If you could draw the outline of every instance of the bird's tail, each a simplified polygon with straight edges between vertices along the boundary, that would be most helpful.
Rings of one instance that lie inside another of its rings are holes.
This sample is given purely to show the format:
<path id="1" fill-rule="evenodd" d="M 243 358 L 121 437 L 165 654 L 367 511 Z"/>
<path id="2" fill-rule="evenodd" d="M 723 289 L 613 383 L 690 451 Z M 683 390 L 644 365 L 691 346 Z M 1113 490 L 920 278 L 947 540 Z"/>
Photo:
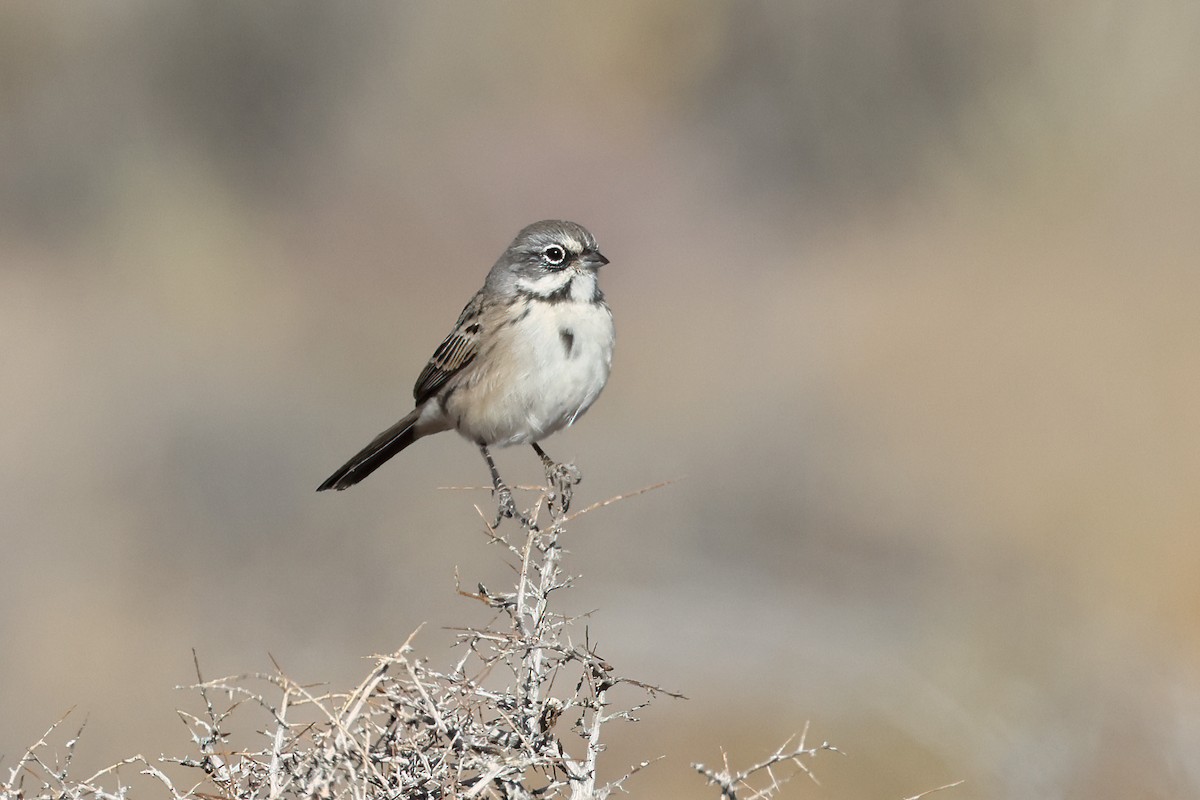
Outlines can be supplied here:
<path id="1" fill-rule="evenodd" d="M 330 489 L 343 490 L 358 483 L 377 469 L 384 463 L 419 438 L 415 430 L 420 410 L 419 408 L 380 434 L 318 487 L 317 492 Z"/>

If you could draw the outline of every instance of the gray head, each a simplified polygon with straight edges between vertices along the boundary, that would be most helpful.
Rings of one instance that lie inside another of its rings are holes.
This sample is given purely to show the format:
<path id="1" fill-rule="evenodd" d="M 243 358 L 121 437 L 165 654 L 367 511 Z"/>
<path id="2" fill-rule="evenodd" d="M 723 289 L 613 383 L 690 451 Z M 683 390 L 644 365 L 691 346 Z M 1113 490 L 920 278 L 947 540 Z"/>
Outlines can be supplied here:
<path id="1" fill-rule="evenodd" d="M 488 288 L 506 293 L 529 293 L 544 298 L 566 299 L 571 296 L 580 299 L 597 294 L 595 271 L 609 261 L 599 251 L 595 239 L 589 231 L 577 223 L 560 220 L 545 220 L 528 225 L 516 237 L 489 273 L 487 281 Z"/>

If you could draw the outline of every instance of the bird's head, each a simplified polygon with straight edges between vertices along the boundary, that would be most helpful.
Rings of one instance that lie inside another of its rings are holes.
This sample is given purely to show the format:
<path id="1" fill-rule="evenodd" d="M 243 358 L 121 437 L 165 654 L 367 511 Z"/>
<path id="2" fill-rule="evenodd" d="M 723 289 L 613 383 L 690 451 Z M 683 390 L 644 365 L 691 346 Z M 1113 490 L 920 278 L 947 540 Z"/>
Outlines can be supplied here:
<path id="1" fill-rule="evenodd" d="M 488 280 L 496 288 L 519 294 L 529 294 L 545 300 L 590 298 L 596 291 L 596 270 L 609 262 L 600 252 L 594 237 L 586 228 L 573 222 L 558 220 L 546 220 L 527 226 L 518 234 L 493 269 Z"/>

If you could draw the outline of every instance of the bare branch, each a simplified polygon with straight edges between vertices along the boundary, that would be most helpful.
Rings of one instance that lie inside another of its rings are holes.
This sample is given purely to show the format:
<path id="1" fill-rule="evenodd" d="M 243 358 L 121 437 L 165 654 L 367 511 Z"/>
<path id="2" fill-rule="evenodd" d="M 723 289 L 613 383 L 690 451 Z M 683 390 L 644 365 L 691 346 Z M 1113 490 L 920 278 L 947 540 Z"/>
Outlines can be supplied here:
<path id="1" fill-rule="evenodd" d="M 192 755 L 157 759 L 201 773 L 196 785 L 180 790 L 165 771 L 138 754 L 78 782 L 67 777 L 78 735 L 67 742 L 64 757 L 55 762 L 44 754 L 60 720 L 19 759 L 0 788 L 0 800 L 127 800 L 129 789 L 121 769 L 133 768 L 166 790 L 171 800 L 374 800 L 476 798 L 483 800 L 607 800 L 657 757 L 633 765 L 620 777 L 605 783 L 598 778 L 611 722 L 632 722 L 661 695 L 686 700 L 682 694 L 618 673 L 593 644 L 586 624 L 579 642 L 576 626 L 591 614 L 569 616 L 555 608 L 561 591 L 572 588 L 576 578 L 563 567 L 568 551 L 562 546 L 569 522 L 585 514 L 671 484 L 667 481 L 604 500 L 565 516 L 560 495 L 551 503 L 544 487 L 519 523 L 502 534 L 485 523 L 487 543 L 502 545 L 513 582 L 498 591 L 477 583 L 475 591 L 465 591 L 456 569 L 455 592 L 488 608 L 491 618 L 485 625 L 454 627 L 456 653 L 444 669 L 435 668 L 413 648 L 420 626 L 392 653 L 373 656 L 374 665 L 359 684 L 346 692 L 296 681 L 272 657 L 273 671 L 205 679 L 194 651 L 195 684 L 187 688 L 199 695 L 199 710 L 178 712 L 195 745 Z M 821 750 L 838 751 L 831 745 L 806 746 L 807 725 L 796 743 L 791 738 L 764 760 L 742 771 L 732 770 L 724 753 L 722 769 L 692 765 L 729 800 L 766 800 L 799 771 L 813 777 L 807 763 Z M 258 738 L 234 745 L 233 719 L 253 724 Z M 115 790 L 100 784 L 117 781 Z"/>
<path id="2" fill-rule="evenodd" d="M 796 773 L 781 776 L 773 769 L 778 765 L 789 763 L 796 768 L 796 772 L 802 772 L 815 782 L 815 776 L 803 759 L 811 759 L 821 751 L 842 752 L 827 741 L 818 746 L 808 747 L 806 743 L 808 728 L 807 722 L 799 736 L 799 742 L 793 747 L 792 742 L 798 737 L 794 735 L 787 740 L 769 757 L 744 770 L 735 771 L 730 768 L 727 754 L 723 753 L 723 769 L 710 768 L 700 763 L 693 763 L 692 767 L 720 789 L 722 797 L 728 800 L 736 800 L 744 794 L 744 800 L 760 800 L 774 796 Z"/>

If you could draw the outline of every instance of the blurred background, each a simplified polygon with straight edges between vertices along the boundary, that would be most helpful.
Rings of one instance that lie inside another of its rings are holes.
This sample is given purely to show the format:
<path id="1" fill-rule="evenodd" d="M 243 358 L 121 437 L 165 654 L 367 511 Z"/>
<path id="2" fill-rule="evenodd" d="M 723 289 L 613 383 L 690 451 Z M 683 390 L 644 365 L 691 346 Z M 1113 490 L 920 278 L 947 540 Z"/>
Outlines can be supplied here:
<path id="1" fill-rule="evenodd" d="M 567 536 L 579 589 L 562 597 L 563 611 L 595 610 L 588 634 L 619 672 L 686 693 L 690 701 L 659 700 L 637 725 L 609 726 L 608 771 L 664 753 L 628 786 L 639 797 L 713 797 L 689 762 L 753 763 L 806 723 L 849 755 L 820 755 L 789 797 L 900 798 L 963 778 L 944 798 L 1176 798 L 1200 793 L 1200 156 L 1200 5 L 1184 2 L 998 3 L 902 0 L 561 4 L 28 2 L 0 8 L 0 638 L 0 770 L 66 711 L 88 724 L 76 755 L 79 775 L 137 752 L 185 754 L 191 745 L 174 708 L 194 709 L 192 647 L 207 677 L 281 666 L 296 680 L 346 689 L 425 621 L 417 646 L 435 664 L 450 664 L 446 626 L 484 622 L 474 604 L 454 595 L 454 574 L 494 585 L 508 575 L 472 504 L 489 505 L 487 483 L 477 451 L 453 435 L 425 440 L 348 493 L 312 491 L 343 460 L 410 409 L 413 380 L 508 241 L 528 221 L 561 216 L 588 225 L 613 263 L 601 275 L 620 333 L 609 389 L 580 425 L 547 442 L 551 454 L 580 464 L 579 506 L 666 479 L 676 483 L 580 519 Z M 518 484 L 540 480 L 538 461 L 524 448 L 498 454 L 502 472 Z"/>

